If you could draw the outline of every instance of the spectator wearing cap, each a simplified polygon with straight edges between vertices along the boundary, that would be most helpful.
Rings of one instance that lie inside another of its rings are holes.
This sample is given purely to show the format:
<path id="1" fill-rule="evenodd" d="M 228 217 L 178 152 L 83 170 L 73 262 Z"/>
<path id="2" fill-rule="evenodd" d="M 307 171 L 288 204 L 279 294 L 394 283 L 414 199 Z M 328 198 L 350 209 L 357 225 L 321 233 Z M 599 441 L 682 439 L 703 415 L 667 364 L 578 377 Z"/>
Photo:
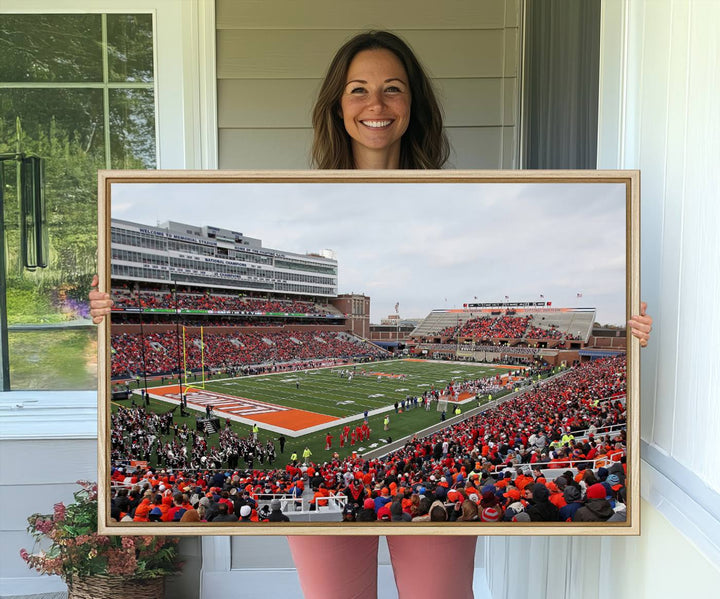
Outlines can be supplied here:
<path id="1" fill-rule="evenodd" d="M 566 505 L 563 492 L 562 492 L 554 481 L 547 483 L 547 487 L 550 492 L 549 501 L 559 509 L 560 509 Z"/>
<path id="2" fill-rule="evenodd" d="M 390 496 L 390 492 L 388 487 L 383 487 L 381 490 L 380 495 L 374 498 L 374 504 L 376 513 L 385 505 L 392 502 L 392 498 Z"/>
<path id="3" fill-rule="evenodd" d="M 252 520 L 252 507 L 248 504 L 244 504 L 240 509 L 240 515 L 239 522 L 248 522 Z M 214 521 L 214 522 L 218 521 L 217 517 Z"/>
<path id="4" fill-rule="evenodd" d="M 148 521 L 151 522 L 160 522 L 162 517 L 162 513 L 159 507 L 155 506 L 150 510 L 150 511 L 148 515 Z"/>
<path id="5" fill-rule="evenodd" d="M 310 510 L 315 511 L 319 507 L 326 507 L 328 504 L 328 498 L 330 494 L 329 490 L 326 488 L 324 483 L 320 483 L 319 487 L 315 492 L 310 502 Z"/>
<path id="6" fill-rule="evenodd" d="M 623 486 L 620 479 L 619 475 L 612 473 L 614 474 L 609 474 L 605 482 L 610 488 L 613 491 L 611 492 L 618 493 Z"/>
<path id="7" fill-rule="evenodd" d="M 536 483 L 526 488 L 526 494 L 529 504 L 525 510 L 531 521 L 547 521 L 554 522 L 560 520 L 559 512 L 558 508 L 549 501 L 549 490 L 544 484 Z"/>
<path id="8" fill-rule="evenodd" d="M 572 521 L 576 512 L 583 506 L 583 502 L 581 500 L 580 490 L 576 487 L 568 484 L 563 492 L 563 494 L 566 504 L 564 507 L 560 508 L 559 512 L 561 521 L 566 522 Z"/>
<path id="9" fill-rule="evenodd" d="M 498 506 L 496 507 L 488 507 L 484 508 L 480 514 L 480 520 L 483 522 L 500 522 L 503 516 L 501 508 Z"/>
<path id="10" fill-rule="evenodd" d="M 365 489 L 360 479 L 354 479 L 351 484 L 346 487 L 343 491 L 343 493 L 347 498 L 347 502 L 355 504 L 357 510 L 363 505 L 366 496 L 365 493 Z"/>
<path id="11" fill-rule="evenodd" d="M 527 503 L 523 501 L 520 489 L 511 486 L 502 496 L 506 498 L 506 502 L 504 508 L 504 521 L 512 521 L 514 516 L 524 512 Z"/>
<path id="12" fill-rule="evenodd" d="M 166 515 L 169 510 L 170 506 L 164 499 L 162 495 L 158 493 L 154 495 L 152 508 L 151 512 L 155 509 L 159 510 L 160 514 L 160 521 L 166 521 Z M 150 521 L 156 521 L 155 519 Z"/>
<path id="13" fill-rule="evenodd" d="M 377 512 L 377 516 L 378 520 L 390 521 L 392 517 L 392 514 L 390 509 L 391 503 L 389 503 L 381 507 Z"/>
<path id="14" fill-rule="evenodd" d="M 491 485 L 490 488 L 483 487 L 481 499 L 480 497 L 480 508 L 493 507 L 497 506 L 500 502 L 497 496 L 493 490 Z"/>
<path id="15" fill-rule="evenodd" d="M 615 513 L 606 498 L 606 487 L 601 483 L 596 483 L 588 488 L 587 493 L 587 500 L 584 506 L 578 509 L 573 518 L 573 522 L 603 522 L 608 520 Z"/>
<path id="16" fill-rule="evenodd" d="M 377 520 L 377 515 L 375 509 L 375 501 L 371 498 L 367 498 L 364 502 L 362 509 L 357 513 L 356 520 L 359 522 L 371 522 Z"/>
<path id="17" fill-rule="evenodd" d="M 135 509 L 133 517 L 133 521 L 138 522 L 145 522 L 149 521 L 149 513 L 153 506 L 152 505 L 150 499 L 149 493 L 145 496 L 144 496 Z"/>

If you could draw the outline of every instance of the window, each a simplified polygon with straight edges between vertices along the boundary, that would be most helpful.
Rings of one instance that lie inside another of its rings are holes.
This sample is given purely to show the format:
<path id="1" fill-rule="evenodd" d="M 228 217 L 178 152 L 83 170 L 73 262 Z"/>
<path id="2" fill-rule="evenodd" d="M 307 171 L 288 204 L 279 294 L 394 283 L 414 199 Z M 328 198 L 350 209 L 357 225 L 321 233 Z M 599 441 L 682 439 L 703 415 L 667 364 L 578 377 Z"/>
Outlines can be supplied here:
<path id="1" fill-rule="evenodd" d="M 0 23 L 0 155 L 20 153 L 41 156 L 45 163 L 46 219 L 50 252 L 48 267 L 29 272 L 20 262 L 20 237 L 15 159 L 9 158 L 0 163 L 4 176 L 2 257 L 6 263 L 5 290 L 7 301 L 7 355 L 0 356 L 9 361 L 9 380 L 2 380 L 4 389 L 95 389 L 96 332 L 88 317 L 86 300 L 92 275 L 96 271 L 97 227 L 97 169 L 156 168 L 154 45 L 153 18 L 151 14 L 5 14 Z"/>

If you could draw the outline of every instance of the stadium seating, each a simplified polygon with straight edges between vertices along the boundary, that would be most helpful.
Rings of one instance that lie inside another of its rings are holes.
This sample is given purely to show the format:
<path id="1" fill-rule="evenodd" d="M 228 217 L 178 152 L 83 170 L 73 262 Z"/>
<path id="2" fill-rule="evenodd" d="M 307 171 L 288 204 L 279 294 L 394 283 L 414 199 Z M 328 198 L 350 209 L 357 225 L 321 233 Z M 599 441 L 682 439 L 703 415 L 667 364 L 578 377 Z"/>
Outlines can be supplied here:
<path id="1" fill-rule="evenodd" d="M 186 334 L 185 338 L 176 332 L 124 333 L 111 335 L 111 377 L 134 377 L 139 373 L 156 375 L 177 371 L 181 358 L 188 370 L 207 369 L 231 369 L 247 365 L 260 364 L 267 362 L 282 363 L 300 360 L 327 358 L 380 357 L 387 355 L 385 351 L 356 337 L 343 333 L 296 331 L 281 331 L 270 329 L 258 329 L 253 332 L 238 332 L 230 330 L 225 334 L 203 334 L 204 352 L 201 344 L 199 331 Z"/>
<path id="2" fill-rule="evenodd" d="M 174 294 L 170 291 L 148 290 L 135 294 L 123 289 L 113 289 L 112 294 L 115 309 L 120 311 L 130 308 L 157 309 L 165 309 L 172 310 L 176 309 L 221 312 L 268 313 L 291 313 L 325 315 L 334 315 L 341 316 L 340 312 L 330 305 L 320 305 L 315 303 L 301 301 L 252 298 L 237 295 L 181 292 Z"/>
<path id="3" fill-rule="evenodd" d="M 222 464 L 238 447 L 267 454 L 263 445 L 227 432 L 222 435 L 219 447 L 208 449 L 203 439 L 187 431 L 176 431 L 172 444 L 168 442 L 157 450 L 162 464 L 172 466 L 171 476 L 167 472 L 127 474 L 115 467 L 113 477 L 119 486 L 158 485 L 188 488 L 198 497 L 219 498 L 223 490 L 234 488 L 257 509 L 271 498 L 281 498 L 285 508 L 294 511 L 294 504 L 301 506 L 292 519 L 314 521 L 344 518 L 339 506 L 351 501 L 347 489 L 350 481 L 358 481 L 362 500 L 387 495 L 403 498 L 403 509 L 411 510 L 412 497 L 422 495 L 444 502 L 449 511 L 464 497 L 481 505 L 491 503 L 502 511 L 511 505 L 502 495 L 511 483 L 521 490 L 534 482 L 546 484 L 551 493 L 562 495 L 557 484 L 577 484 L 582 493 L 598 480 L 603 481 L 612 472 L 621 482 L 607 492 L 612 494 L 626 483 L 622 462 L 625 455 L 625 419 L 626 361 L 623 355 L 584 363 L 488 410 L 425 437 L 409 439 L 403 447 L 384 456 L 367 459 L 361 457 L 331 458 L 321 464 L 309 463 L 305 466 L 288 462 L 284 467 L 252 467 L 244 469 Z M 111 435 L 115 465 L 135 452 L 146 458 L 150 455 L 148 438 L 167 426 L 159 416 L 134 407 L 113 416 Z M 321 482 L 330 494 L 343 494 L 334 508 L 314 514 L 306 508 L 310 491 L 302 485 L 306 482 L 316 487 Z M 177 456 L 182 457 L 182 435 L 192 437 L 193 450 L 187 458 L 194 463 L 221 464 L 221 468 L 203 467 L 199 471 L 177 462 Z"/>

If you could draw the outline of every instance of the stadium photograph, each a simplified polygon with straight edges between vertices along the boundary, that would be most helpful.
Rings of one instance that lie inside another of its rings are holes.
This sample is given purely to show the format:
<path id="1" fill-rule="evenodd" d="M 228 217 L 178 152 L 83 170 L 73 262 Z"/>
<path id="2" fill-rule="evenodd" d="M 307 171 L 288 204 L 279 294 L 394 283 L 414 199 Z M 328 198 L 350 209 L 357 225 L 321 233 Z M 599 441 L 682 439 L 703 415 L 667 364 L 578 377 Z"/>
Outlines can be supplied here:
<path id="1" fill-rule="evenodd" d="M 112 307 L 106 440 L 108 524 L 187 527 L 195 533 L 259 531 L 264 522 L 344 527 L 352 534 L 363 523 L 446 523 L 448 529 L 540 523 L 575 527 L 601 522 L 617 528 L 628 525 L 629 497 L 626 332 L 626 185 L 620 182 L 351 183 L 139 182 L 112 183 L 109 230 Z"/>

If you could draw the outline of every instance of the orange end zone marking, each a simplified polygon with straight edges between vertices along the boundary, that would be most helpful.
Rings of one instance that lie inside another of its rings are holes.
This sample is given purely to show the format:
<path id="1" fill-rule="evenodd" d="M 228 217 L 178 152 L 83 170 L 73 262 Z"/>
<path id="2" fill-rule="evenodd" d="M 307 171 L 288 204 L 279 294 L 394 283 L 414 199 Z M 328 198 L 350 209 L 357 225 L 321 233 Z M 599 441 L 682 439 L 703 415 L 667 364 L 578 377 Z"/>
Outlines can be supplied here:
<path id="1" fill-rule="evenodd" d="M 378 376 L 390 378 L 401 378 L 406 375 L 400 374 L 396 374 L 380 372 L 367 372 L 366 374 L 369 376 Z"/>
<path id="2" fill-rule="evenodd" d="M 278 405 L 252 399 L 227 395 L 213 391 L 205 390 L 192 387 L 185 387 L 185 393 L 188 403 L 196 406 L 203 407 L 210 405 L 217 416 L 235 416 L 256 422 L 272 425 L 296 431 L 338 420 L 340 419 L 336 417 Z M 180 388 L 177 384 L 149 389 L 151 397 L 162 400 L 166 398 L 180 401 Z"/>
<path id="3" fill-rule="evenodd" d="M 456 401 L 456 399 L 447 395 L 441 396 L 442 401 L 447 401 L 451 403 L 459 403 L 469 398 L 475 397 L 475 394 L 467 392 L 461 392 Z"/>

